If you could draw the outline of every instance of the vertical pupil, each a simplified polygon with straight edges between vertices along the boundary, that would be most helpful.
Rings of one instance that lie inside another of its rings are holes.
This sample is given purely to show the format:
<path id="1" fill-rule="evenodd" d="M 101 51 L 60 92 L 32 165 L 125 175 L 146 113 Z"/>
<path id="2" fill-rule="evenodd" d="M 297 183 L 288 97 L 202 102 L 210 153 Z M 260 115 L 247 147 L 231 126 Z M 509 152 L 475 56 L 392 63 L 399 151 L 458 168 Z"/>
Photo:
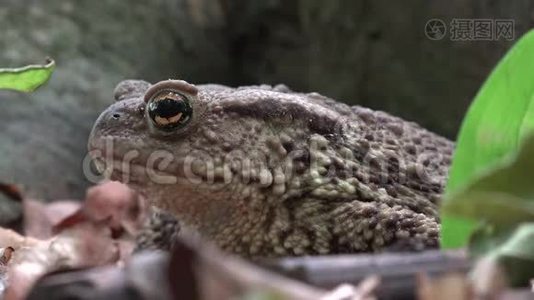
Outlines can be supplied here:
<path id="1" fill-rule="evenodd" d="M 163 118 L 169 118 L 174 116 L 178 114 L 179 113 L 183 113 L 184 111 L 184 106 L 185 106 L 183 102 L 172 99 L 167 98 L 157 102 L 156 105 L 155 112 L 154 110 L 155 115 L 159 116 Z"/>

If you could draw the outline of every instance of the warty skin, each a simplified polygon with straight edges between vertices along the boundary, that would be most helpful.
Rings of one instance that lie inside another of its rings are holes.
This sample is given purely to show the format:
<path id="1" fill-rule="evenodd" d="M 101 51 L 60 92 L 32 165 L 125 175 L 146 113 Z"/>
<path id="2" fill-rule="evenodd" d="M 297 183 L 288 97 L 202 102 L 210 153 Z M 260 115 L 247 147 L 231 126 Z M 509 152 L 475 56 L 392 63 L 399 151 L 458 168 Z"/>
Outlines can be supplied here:
<path id="1" fill-rule="evenodd" d="M 356 106 L 349 106 L 315 93 L 294 93 L 284 86 L 253 86 L 234 88 L 211 84 L 194 86 L 183 81 L 169 80 L 152 85 L 144 81 L 127 80 L 119 84 L 115 91 L 115 102 L 101 114 L 95 124 L 89 140 L 89 148 L 98 165 L 107 165 L 109 178 L 127 183 L 142 193 L 157 207 L 176 216 L 182 225 L 193 228 L 226 251 L 249 257 L 261 257 L 365 252 L 375 252 L 390 248 L 417 249 L 437 247 L 439 238 L 438 202 L 443 189 L 454 144 L 448 140 L 409 122 L 382 112 Z M 168 92 L 186 97 L 192 108 L 192 115 L 185 126 L 170 130 L 162 130 L 147 113 L 147 105 L 158 95 Z"/>

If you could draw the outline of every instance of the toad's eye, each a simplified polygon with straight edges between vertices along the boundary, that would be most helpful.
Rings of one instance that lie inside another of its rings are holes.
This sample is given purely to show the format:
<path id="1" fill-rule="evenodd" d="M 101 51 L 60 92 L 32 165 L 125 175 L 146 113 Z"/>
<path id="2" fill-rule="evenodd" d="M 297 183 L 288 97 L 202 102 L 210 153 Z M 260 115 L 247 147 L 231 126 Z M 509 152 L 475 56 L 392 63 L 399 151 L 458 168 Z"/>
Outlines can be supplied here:
<path id="1" fill-rule="evenodd" d="M 184 127 L 191 119 L 193 111 L 189 99 L 185 96 L 179 93 L 172 91 L 162 91 L 154 96 L 148 101 L 147 108 L 148 115 L 151 119 L 155 126 L 161 129 L 170 130 Z"/>

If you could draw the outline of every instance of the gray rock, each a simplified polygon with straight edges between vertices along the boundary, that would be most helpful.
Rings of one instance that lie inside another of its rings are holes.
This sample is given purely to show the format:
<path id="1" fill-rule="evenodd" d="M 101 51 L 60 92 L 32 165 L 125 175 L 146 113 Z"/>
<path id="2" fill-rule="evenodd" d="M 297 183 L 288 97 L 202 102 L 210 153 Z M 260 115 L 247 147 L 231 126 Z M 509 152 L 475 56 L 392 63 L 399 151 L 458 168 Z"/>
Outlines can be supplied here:
<path id="1" fill-rule="evenodd" d="M 24 186 L 29 195 L 39 198 L 81 198 L 88 183 L 83 174 L 82 165 L 86 152 L 87 137 L 94 121 L 100 112 L 111 103 L 114 85 L 125 78 L 142 78 L 153 81 L 171 78 L 182 77 L 195 81 L 223 81 L 230 62 L 226 56 L 224 35 L 211 33 L 217 30 L 217 24 L 204 24 L 196 19 L 205 17 L 214 20 L 216 16 L 204 16 L 198 12 L 202 7 L 196 8 L 196 18 L 194 9 L 183 1 L 162 0 L 150 1 L 116 1 L 110 0 L 96 1 L 53 0 L 44 2 L 27 0 L 4 0 L 0 9 L 0 25 L 2 29 L 0 65 L 4 67 L 14 67 L 43 61 L 48 55 L 57 61 L 57 68 L 49 83 L 32 95 L 0 91 L 0 101 L 2 108 L 0 112 L 0 181 L 17 183 Z"/>
<path id="2" fill-rule="evenodd" d="M 229 19 L 231 31 L 241 62 L 241 80 L 250 83 L 261 82 L 273 84 L 283 82 L 294 90 L 315 91 L 343 101 L 385 111 L 419 123 L 425 127 L 450 138 L 454 138 L 467 108 L 482 83 L 493 67 L 514 42 L 502 39 L 498 41 L 451 41 L 450 23 L 455 18 L 510 19 L 515 20 L 515 38 L 519 37 L 534 25 L 532 15 L 533 3 L 528 1 L 516 1 L 512 4 L 505 1 L 484 2 L 457 0 L 444 2 L 439 0 L 425 1 L 421 0 L 399 1 L 276 1 L 234 1 L 229 11 L 235 14 Z M 447 34 L 442 40 L 434 41 L 425 37 L 425 23 L 434 18 L 442 19 L 447 27 Z"/>

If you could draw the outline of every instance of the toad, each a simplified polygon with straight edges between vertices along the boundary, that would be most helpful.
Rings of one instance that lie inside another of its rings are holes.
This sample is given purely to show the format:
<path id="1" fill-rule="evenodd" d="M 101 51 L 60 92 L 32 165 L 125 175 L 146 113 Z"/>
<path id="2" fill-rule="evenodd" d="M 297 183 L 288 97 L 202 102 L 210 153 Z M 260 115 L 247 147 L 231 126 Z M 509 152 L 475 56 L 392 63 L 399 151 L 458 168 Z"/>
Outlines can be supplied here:
<path id="1" fill-rule="evenodd" d="M 389 248 L 423 249 L 437 247 L 439 242 L 439 226 L 438 207 L 454 146 L 452 142 L 417 125 L 386 113 L 358 106 L 350 106 L 316 93 L 297 93 L 282 85 L 272 86 L 264 85 L 233 88 L 215 84 L 193 85 L 181 80 L 167 80 L 152 84 L 144 81 L 128 80 L 117 85 L 114 95 L 115 102 L 102 113 L 94 125 L 88 145 L 95 162 L 110 179 L 124 182 L 145 195 L 153 205 L 175 217 L 182 226 L 191 227 L 226 251 L 248 257 L 266 257 L 382 251 Z M 161 228 L 166 222 L 156 222 Z"/>

